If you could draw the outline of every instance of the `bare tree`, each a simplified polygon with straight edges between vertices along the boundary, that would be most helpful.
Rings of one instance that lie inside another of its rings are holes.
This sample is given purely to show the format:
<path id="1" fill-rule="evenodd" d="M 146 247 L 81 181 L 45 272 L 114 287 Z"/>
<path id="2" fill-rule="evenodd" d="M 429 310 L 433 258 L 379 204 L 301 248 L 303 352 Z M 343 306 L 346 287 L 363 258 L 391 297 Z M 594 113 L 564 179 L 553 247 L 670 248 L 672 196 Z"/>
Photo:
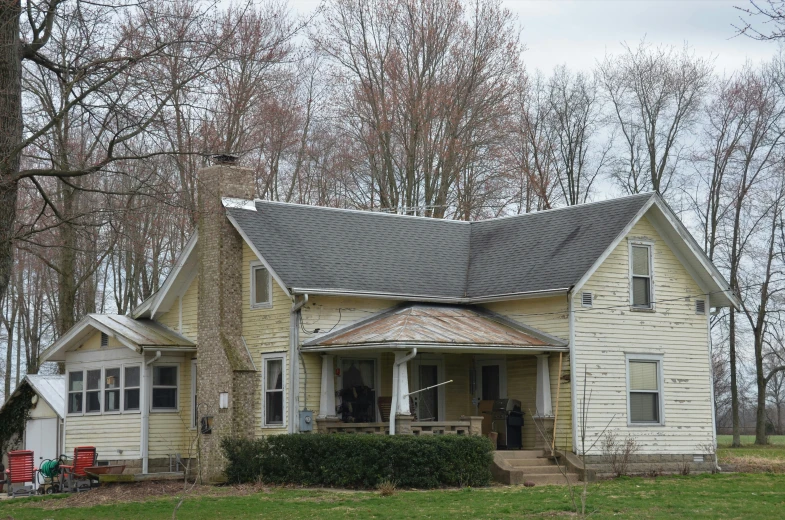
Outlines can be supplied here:
<path id="1" fill-rule="evenodd" d="M 620 186 L 630 194 L 651 190 L 663 194 L 671 186 L 678 166 L 685 154 L 685 138 L 700 113 L 701 103 L 710 83 L 712 68 L 708 60 L 695 56 L 688 48 L 656 47 L 642 42 L 635 48 L 624 45 L 625 51 L 618 55 L 608 55 L 598 68 L 599 78 L 610 103 L 614 123 L 618 130 L 624 148 L 618 152 L 613 175 Z"/>

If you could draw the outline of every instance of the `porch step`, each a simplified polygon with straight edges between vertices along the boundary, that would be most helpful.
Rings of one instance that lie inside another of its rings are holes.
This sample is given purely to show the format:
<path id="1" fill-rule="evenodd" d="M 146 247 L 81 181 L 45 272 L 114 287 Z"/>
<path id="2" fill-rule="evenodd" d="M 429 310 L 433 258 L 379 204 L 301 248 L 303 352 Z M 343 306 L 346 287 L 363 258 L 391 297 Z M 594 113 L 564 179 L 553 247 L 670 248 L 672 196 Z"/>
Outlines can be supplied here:
<path id="1" fill-rule="evenodd" d="M 498 450 L 494 453 L 497 454 L 501 457 L 507 460 L 516 459 L 532 459 L 545 458 L 543 450 Z"/>
<path id="2" fill-rule="evenodd" d="M 519 468 L 528 467 L 533 467 L 548 466 L 553 465 L 552 461 L 544 457 L 535 459 L 529 458 L 512 458 L 504 459 L 510 466 Z"/>
<path id="3" fill-rule="evenodd" d="M 494 451 L 494 460 L 491 467 L 492 475 L 497 482 L 510 485 L 520 485 L 526 482 L 531 482 L 537 485 L 564 485 L 568 482 L 575 485 L 579 480 L 579 476 L 575 473 L 570 472 L 567 468 L 562 467 L 564 474 L 552 459 L 545 457 L 541 450 L 527 450 L 523 451 Z"/>

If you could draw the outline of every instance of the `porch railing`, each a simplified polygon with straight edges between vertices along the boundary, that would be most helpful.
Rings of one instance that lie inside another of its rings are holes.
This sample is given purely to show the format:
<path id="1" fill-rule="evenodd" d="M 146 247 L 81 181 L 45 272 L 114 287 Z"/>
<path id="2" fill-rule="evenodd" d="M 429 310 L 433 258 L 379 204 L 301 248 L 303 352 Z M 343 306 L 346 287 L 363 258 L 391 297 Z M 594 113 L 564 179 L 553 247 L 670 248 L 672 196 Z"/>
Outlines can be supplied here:
<path id="1" fill-rule="evenodd" d="M 476 417 L 462 416 L 458 421 L 414 421 L 410 423 L 410 430 L 412 435 L 481 435 L 482 417 Z M 332 418 L 321 419 L 316 418 L 318 433 L 340 433 L 373 434 L 384 435 L 389 433 L 389 422 L 359 423 L 344 423 Z"/>

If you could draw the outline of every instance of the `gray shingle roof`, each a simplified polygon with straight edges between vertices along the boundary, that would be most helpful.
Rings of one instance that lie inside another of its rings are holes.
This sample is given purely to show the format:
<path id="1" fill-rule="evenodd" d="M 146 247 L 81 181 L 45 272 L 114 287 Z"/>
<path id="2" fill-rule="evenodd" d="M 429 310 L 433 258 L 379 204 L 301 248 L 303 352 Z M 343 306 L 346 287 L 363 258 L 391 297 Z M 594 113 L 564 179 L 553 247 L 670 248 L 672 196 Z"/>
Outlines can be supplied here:
<path id="1" fill-rule="evenodd" d="M 354 291 L 440 299 L 471 298 L 569 288 L 584 274 L 653 195 L 642 194 L 613 200 L 478 222 L 465 222 L 402 216 L 263 201 L 256 201 L 256 212 L 228 206 L 226 210 L 287 287 L 329 291 Z"/>

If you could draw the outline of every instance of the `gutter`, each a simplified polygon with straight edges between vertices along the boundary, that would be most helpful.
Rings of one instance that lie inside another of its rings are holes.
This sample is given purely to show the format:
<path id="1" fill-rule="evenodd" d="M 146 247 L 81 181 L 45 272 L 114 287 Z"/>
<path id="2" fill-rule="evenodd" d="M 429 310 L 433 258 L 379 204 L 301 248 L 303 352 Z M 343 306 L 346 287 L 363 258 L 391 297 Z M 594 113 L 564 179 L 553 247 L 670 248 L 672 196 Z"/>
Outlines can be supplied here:
<path id="1" fill-rule="evenodd" d="M 451 344 L 438 344 L 430 345 L 423 343 L 369 343 L 349 345 L 323 346 L 316 346 L 302 347 L 303 352 L 331 352 L 361 350 L 408 350 L 414 348 L 422 348 L 437 351 L 469 351 L 473 353 L 494 352 L 528 353 L 535 354 L 545 352 L 566 352 L 570 351 L 570 346 L 529 346 L 525 347 L 493 344 L 488 345 L 464 344 L 455 343 Z"/>
<path id="2" fill-rule="evenodd" d="M 400 300 L 416 302 L 450 303 L 457 304 L 468 304 L 543 297 L 564 295 L 570 291 L 569 287 L 562 288 L 532 291 L 470 298 L 466 297 L 438 297 L 400 293 L 384 293 L 368 291 L 357 291 L 342 289 L 291 288 L 291 295 L 306 294 L 329 296 L 363 297 L 367 298 Z"/>
<path id="3" fill-rule="evenodd" d="M 399 380 L 399 367 L 415 357 L 417 354 L 417 348 L 413 348 L 409 354 L 394 362 L 393 373 L 395 377 L 393 384 L 393 392 L 391 408 L 389 422 L 390 420 L 390 435 L 395 435 L 395 418 L 397 410 L 398 397 L 400 393 Z"/>
<path id="4" fill-rule="evenodd" d="M 288 353 L 290 377 L 289 376 L 288 407 L 288 418 L 287 433 L 296 433 L 299 428 L 299 416 L 298 418 L 299 405 L 298 401 L 299 395 L 299 368 L 298 364 L 299 354 L 299 317 L 301 308 L 309 301 L 309 294 L 304 294 L 302 300 L 298 302 L 294 294 L 290 314 L 290 344 Z"/>
<path id="5" fill-rule="evenodd" d="M 151 387 L 148 383 L 148 367 L 161 358 L 162 352 L 158 350 L 153 358 L 145 362 L 141 374 L 141 387 L 143 390 L 143 399 L 142 408 L 140 449 L 142 457 L 142 473 L 147 474 L 149 469 L 148 465 L 149 461 L 149 424 L 150 402 Z"/>

